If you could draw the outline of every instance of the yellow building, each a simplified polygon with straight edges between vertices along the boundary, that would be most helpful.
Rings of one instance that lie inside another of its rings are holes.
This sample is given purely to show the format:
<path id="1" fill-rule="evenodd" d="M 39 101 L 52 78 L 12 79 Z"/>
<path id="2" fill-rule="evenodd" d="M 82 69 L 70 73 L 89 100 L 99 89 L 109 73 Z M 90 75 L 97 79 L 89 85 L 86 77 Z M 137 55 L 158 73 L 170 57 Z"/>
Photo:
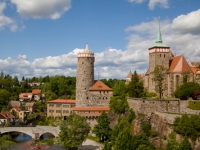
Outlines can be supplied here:
<path id="1" fill-rule="evenodd" d="M 74 108 L 75 106 L 76 101 L 74 100 L 61 99 L 57 99 L 57 100 L 48 101 L 47 104 L 47 117 L 51 116 L 56 117 L 61 117 L 65 118 L 63 117 L 68 116 L 71 114 L 73 106 Z"/>

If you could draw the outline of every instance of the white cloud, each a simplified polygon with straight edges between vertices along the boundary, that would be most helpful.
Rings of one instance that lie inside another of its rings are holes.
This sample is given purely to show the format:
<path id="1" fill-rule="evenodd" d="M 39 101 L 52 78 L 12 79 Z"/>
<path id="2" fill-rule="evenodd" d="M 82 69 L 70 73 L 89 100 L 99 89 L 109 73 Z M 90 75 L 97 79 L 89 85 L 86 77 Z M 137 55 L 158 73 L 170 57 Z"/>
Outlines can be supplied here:
<path id="1" fill-rule="evenodd" d="M 155 7 L 157 5 L 162 8 L 169 8 L 168 1 L 169 0 L 149 0 L 149 4 L 148 5 L 151 10 L 153 10 Z"/>
<path id="2" fill-rule="evenodd" d="M 18 13 L 25 18 L 47 18 L 56 19 L 60 18 L 62 14 L 69 10 L 71 7 L 71 0 L 11 0 L 12 3 L 16 5 Z"/>
<path id="3" fill-rule="evenodd" d="M 170 0 L 149 0 L 149 5 L 148 3 L 149 9 L 153 10 L 156 6 L 158 6 L 162 8 L 169 8 L 169 7 L 168 1 Z M 140 4 L 146 1 L 147 0 L 128 0 L 128 2 L 132 3 L 136 3 Z"/>
<path id="4" fill-rule="evenodd" d="M 128 0 L 128 2 L 132 2 L 131 3 L 133 2 L 138 3 L 142 3 L 147 0 Z"/>
<path id="5" fill-rule="evenodd" d="M 5 8 L 6 10 L 6 3 L 0 3 L 0 29 L 2 30 L 6 27 L 10 27 L 10 30 L 14 32 L 18 29 L 18 27 L 13 19 L 10 18 L 4 15 L 3 11 L 4 11 Z"/>
<path id="6" fill-rule="evenodd" d="M 172 24 L 172 28 L 176 31 L 182 33 L 183 33 L 200 34 L 200 8 L 199 10 L 191 12 L 186 15 L 181 15 L 174 19 Z"/>
<path id="7" fill-rule="evenodd" d="M 130 35 L 126 39 L 128 40 L 126 50 L 122 50 L 113 48 L 108 48 L 99 53 L 95 53 L 95 79 L 98 79 L 98 72 L 100 78 L 125 78 L 131 69 L 132 73 L 135 69 L 139 73 L 145 73 L 148 68 L 149 58 L 148 49 L 155 44 L 156 40 L 157 33 L 158 27 L 158 23 L 156 19 L 149 22 L 143 22 L 140 24 L 128 27 L 124 30 Z M 28 77 L 36 76 L 36 77 L 49 75 L 52 76 L 57 75 L 74 76 L 76 75 L 77 53 L 83 50 L 77 48 L 68 53 L 58 56 L 49 56 L 42 58 L 37 58 L 32 62 L 28 61 L 26 55 L 19 55 L 16 59 L 8 58 L 4 60 L 0 60 L 0 71 L 2 70 L 11 75 L 18 75 Z M 179 32 L 183 30 L 178 29 L 177 23 L 189 19 L 193 13 L 198 12 L 199 11 L 192 12 L 187 15 L 184 15 L 184 17 L 178 17 L 173 20 L 161 20 L 160 24 L 162 35 L 163 43 L 169 46 L 174 54 L 179 55 L 184 55 L 188 61 L 200 61 L 200 34 L 194 34 L 189 28 L 187 33 Z"/>

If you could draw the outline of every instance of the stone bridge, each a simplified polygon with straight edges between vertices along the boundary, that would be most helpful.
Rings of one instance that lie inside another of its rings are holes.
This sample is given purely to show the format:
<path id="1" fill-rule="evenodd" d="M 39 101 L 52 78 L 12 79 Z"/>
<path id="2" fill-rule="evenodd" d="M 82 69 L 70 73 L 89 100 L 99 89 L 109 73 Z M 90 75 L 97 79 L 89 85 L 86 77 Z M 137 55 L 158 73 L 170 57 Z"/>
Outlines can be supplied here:
<path id="1" fill-rule="evenodd" d="M 29 135 L 34 139 L 41 138 L 39 137 L 45 133 L 50 133 L 56 137 L 57 137 L 60 131 L 59 127 L 43 126 L 30 127 L 26 126 L 27 127 L 1 127 L 0 130 L 0 134 L 2 134 L 12 132 L 19 132 L 24 133 Z"/>

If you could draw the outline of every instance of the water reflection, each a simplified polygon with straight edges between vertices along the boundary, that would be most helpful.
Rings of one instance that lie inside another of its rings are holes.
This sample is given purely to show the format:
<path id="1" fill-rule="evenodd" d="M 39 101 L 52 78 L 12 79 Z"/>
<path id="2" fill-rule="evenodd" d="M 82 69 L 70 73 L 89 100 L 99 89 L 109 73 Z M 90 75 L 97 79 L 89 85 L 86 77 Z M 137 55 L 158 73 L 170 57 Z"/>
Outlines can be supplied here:
<path id="1" fill-rule="evenodd" d="M 35 141 L 35 140 L 31 138 L 32 137 L 24 133 L 20 133 L 12 132 L 14 133 L 10 133 L 13 139 L 17 144 L 16 147 L 15 147 L 10 150 L 35 150 L 40 149 L 57 150 L 65 150 L 65 149 L 59 146 L 43 144 L 42 146 L 37 146 L 38 141 Z M 55 138 L 54 137 L 52 134 L 46 133 L 44 134 L 40 137 L 40 140 L 51 139 Z"/>

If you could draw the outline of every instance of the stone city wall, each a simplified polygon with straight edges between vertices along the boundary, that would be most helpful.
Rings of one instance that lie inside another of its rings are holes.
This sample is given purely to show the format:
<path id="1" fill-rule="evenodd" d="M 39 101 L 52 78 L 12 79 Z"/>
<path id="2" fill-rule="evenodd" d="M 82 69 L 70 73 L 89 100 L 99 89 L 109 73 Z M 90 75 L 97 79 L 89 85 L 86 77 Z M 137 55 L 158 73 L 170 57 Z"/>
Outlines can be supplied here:
<path id="1" fill-rule="evenodd" d="M 188 104 L 188 101 L 186 100 L 152 100 L 142 99 L 132 98 L 128 98 L 127 100 L 130 108 L 132 108 L 137 115 L 138 113 L 145 114 L 149 114 L 153 113 L 157 111 L 157 112 L 161 112 L 178 113 L 183 113 L 190 114 L 188 113 L 195 114 L 199 114 L 196 112 L 199 112 L 200 114 L 200 111 L 195 111 L 187 108 Z"/>

